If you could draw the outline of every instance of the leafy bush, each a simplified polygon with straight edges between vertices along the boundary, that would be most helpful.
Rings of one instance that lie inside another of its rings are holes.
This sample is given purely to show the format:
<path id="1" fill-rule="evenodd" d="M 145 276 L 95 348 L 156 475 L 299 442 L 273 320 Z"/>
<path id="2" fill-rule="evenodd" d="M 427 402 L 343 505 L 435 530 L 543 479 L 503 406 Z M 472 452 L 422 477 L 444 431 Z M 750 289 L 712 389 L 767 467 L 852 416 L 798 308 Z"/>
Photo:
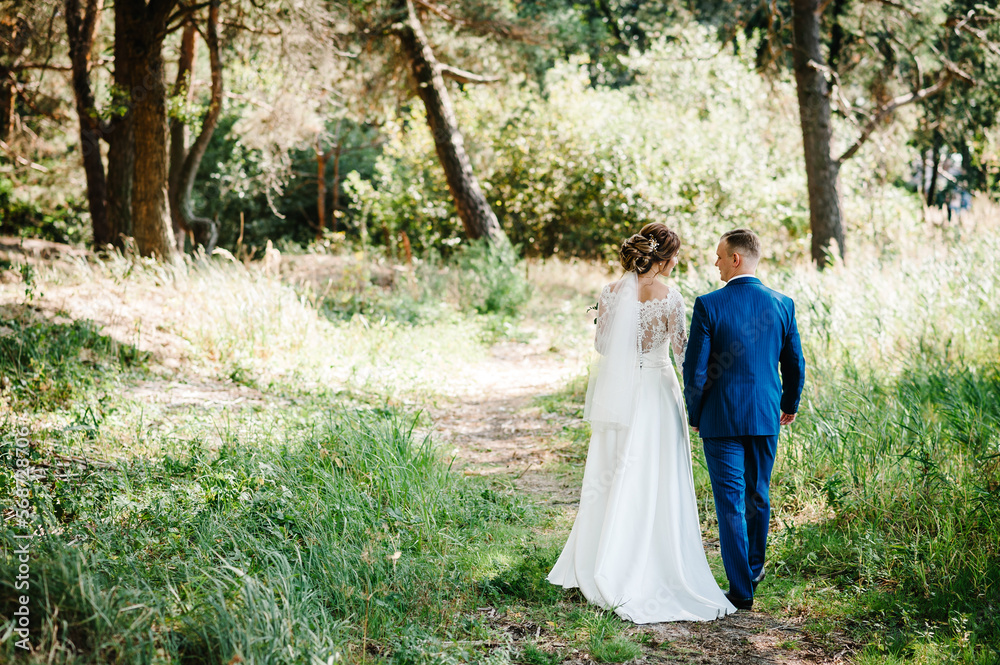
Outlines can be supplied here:
<path id="1" fill-rule="evenodd" d="M 27 237 L 39 238 L 55 242 L 77 244 L 87 240 L 91 233 L 89 214 L 85 203 L 71 198 L 64 202 L 57 204 L 47 211 L 36 203 L 19 200 L 14 196 L 14 184 L 8 179 L 0 177 L 0 234 Z"/>
<path id="2" fill-rule="evenodd" d="M 524 274 L 523 265 L 514 248 L 505 239 L 497 242 L 473 241 L 462 246 L 456 256 L 455 263 L 462 272 L 458 277 L 457 284 L 463 309 L 476 311 L 481 314 L 498 314 L 512 318 L 519 316 L 521 309 L 530 296 L 531 288 Z"/>
<path id="3" fill-rule="evenodd" d="M 317 165 L 314 145 L 289 149 L 283 156 L 285 163 L 275 164 L 272 156 L 252 145 L 250 137 L 240 136 L 238 124 L 245 110 L 236 106 L 223 115 L 209 145 L 200 167 L 194 194 L 194 207 L 202 216 L 219 219 L 219 245 L 234 250 L 241 233 L 241 214 L 243 219 L 242 246 L 263 248 L 269 238 L 305 246 L 315 238 L 317 229 Z M 341 132 L 349 149 L 342 154 L 340 177 L 352 170 L 370 178 L 379 148 L 358 146 L 371 143 L 372 130 L 346 122 Z M 331 229 L 332 167 L 327 163 L 327 230 Z M 351 203 L 348 193 L 342 188 L 339 204 L 342 208 Z M 331 119 L 326 129 L 331 132 L 336 122 Z"/>
<path id="4" fill-rule="evenodd" d="M 401 232 L 406 233 L 414 253 L 419 256 L 428 256 L 432 251 L 447 254 L 456 241 L 464 235 L 461 223 L 454 208 L 434 146 L 422 112 L 414 108 L 395 123 L 387 126 L 387 141 L 381 154 L 377 157 L 370 178 L 353 171 L 348 174 L 344 188 L 347 195 L 352 199 L 353 233 L 362 244 L 373 243 L 382 245 L 392 254 L 398 254 L 397 241 Z"/>

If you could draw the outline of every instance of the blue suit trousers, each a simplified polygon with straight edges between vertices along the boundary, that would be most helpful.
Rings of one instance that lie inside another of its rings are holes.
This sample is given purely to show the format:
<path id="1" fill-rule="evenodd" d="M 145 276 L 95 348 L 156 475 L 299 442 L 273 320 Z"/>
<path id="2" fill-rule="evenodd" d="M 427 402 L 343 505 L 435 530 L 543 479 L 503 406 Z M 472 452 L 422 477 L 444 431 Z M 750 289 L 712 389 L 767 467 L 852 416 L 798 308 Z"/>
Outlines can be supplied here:
<path id="1" fill-rule="evenodd" d="M 778 436 L 738 436 L 734 437 L 703 439 L 703 446 L 712 486 L 719 526 L 721 552 L 732 595 L 745 599 L 753 598 L 752 580 L 763 570 L 770 515 L 769 484 L 776 453 Z"/>

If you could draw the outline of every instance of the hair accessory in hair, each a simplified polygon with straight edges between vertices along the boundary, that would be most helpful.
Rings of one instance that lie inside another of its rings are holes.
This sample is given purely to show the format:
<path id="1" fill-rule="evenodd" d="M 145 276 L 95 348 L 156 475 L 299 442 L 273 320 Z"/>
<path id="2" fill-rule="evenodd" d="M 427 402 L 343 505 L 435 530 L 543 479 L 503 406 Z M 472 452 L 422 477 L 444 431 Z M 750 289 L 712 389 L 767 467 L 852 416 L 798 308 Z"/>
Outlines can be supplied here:
<path id="1" fill-rule="evenodd" d="M 656 251 L 659 245 L 658 241 L 654 238 L 650 238 L 649 241 L 651 251 Z"/>

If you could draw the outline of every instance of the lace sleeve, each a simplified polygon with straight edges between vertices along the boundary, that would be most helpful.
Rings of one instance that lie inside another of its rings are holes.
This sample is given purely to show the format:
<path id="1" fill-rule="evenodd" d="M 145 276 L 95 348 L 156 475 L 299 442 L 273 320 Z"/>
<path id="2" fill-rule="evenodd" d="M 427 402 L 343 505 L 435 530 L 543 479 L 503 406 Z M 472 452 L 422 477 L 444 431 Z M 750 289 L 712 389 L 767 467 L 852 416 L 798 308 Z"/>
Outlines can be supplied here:
<path id="1" fill-rule="evenodd" d="M 596 323 L 595 344 L 595 348 L 601 355 L 606 355 L 609 333 L 609 308 L 610 302 L 614 295 L 609 284 L 602 291 L 599 299 Z"/>
<path id="2" fill-rule="evenodd" d="M 682 296 L 675 288 L 672 292 L 672 300 L 667 317 L 668 333 L 677 368 L 683 375 L 683 364 L 688 343 L 685 305 Z"/>

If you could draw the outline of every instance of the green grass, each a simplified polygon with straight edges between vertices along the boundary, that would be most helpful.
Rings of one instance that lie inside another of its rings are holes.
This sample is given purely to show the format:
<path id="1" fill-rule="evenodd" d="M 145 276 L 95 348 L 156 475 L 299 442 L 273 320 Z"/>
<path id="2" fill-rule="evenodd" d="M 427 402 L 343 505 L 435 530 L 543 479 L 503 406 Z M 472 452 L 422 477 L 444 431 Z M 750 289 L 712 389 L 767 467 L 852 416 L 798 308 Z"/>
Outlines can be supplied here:
<path id="1" fill-rule="evenodd" d="M 317 415 L 316 421 L 262 449 L 233 444 L 212 452 L 192 446 L 186 456 L 133 462 L 67 482 L 50 477 L 36 486 L 33 499 L 44 524 L 62 530 L 58 537 L 38 538 L 38 577 L 45 584 L 31 593 L 32 614 L 45 620 L 34 628 L 44 650 L 52 649 L 85 662 L 133 662 L 165 657 L 190 662 L 228 662 L 236 654 L 252 662 L 320 662 L 365 642 L 389 646 L 401 626 L 414 622 L 439 628 L 450 627 L 469 592 L 469 554 L 527 519 L 528 505 L 508 491 L 450 473 L 427 439 L 414 435 L 411 421 L 392 414 L 352 411 Z M 0 608 L 9 617 L 16 598 L 13 529 L 7 530 L 0 562 Z M 3 645 L 13 655 L 13 643 Z"/>
<path id="2" fill-rule="evenodd" d="M 563 654 L 557 651 L 553 652 L 546 651 L 529 642 L 524 647 L 519 659 L 519 662 L 529 665 L 559 665 L 564 659 Z"/>
<path id="3" fill-rule="evenodd" d="M 895 655 L 916 655 L 929 636 L 936 649 L 962 661 L 988 653 L 1000 659 L 1000 622 L 995 611 L 1000 600 L 1000 366 L 973 367 L 943 363 L 939 366 L 919 365 L 890 381 L 845 377 L 827 388 L 836 401 L 814 403 L 815 415 L 798 426 L 783 448 L 784 461 L 775 479 L 775 494 L 795 500 L 810 494 L 827 507 L 830 516 L 801 524 L 785 524 L 772 542 L 779 576 L 831 585 L 840 592 L 826 610 L 856 625 L 858 634 Z"/>
<path id="4" fill-rule="evenodd" d="M 586 626 L 589 638 L 588 643 L 589 652 L 595 661 L 603 663 L 623 663 L 637 658 L 642 655 L 642 650 L 636 642 L 620 634 L 622 630 L 622 622 L 613 614 L 607 613 L 593 616 L 587 621 Z"/>
<path id="5" fill-rule="evenodd" d="M 86 271 L 144 294 L 158 295 L 163 283 L 187 289 L 183 316 L 161 324 L 191 344 L 185 365 L 225 387 L 249 386 L 263 391 L 264 403 L 233 407 L 151 401 L 130 395 L 137 381 L 165 385 L 158 357 L 118 340 L 90 321 L 42 318 L 37 300 L 8 309 L 0 342 L 0 374 L 7 378 L 2 426 L 7 430 L 27 419 L 33 425 L 31 458 L 41 473 L 29 496 L 41 530 L 32 543 L 30 604 L 33 659 L 38 662 L 328 663 L 384 659 L 396 663 L 511 662 L 521 651 L 496 645 L 505 639 L 497 626 L 478 617 L 476 607 L 494 605 L 516 618 L 519 604 L 585 607 L 566 628 L 575 634 L 594 612 L 541 579 L 555 553 L 532 546 L 534 527 L 550 519 L 502 480 L 457 475 L 426 434 L 428 418 L 398 403 L 426 393 L 400 371 L 387 382 L 351 378 L 339 390 L 324 385 L 344 360 L 356 368 L 451 372 L 454 362 L 436 360 L 442 354 L 478 350 L 487 327 L 481 314 L 415 326 L 394 319 L 380 322 L 328 320 L 293 290 L 240 267 L 126 265 L 114 259 Z M 10 628 L 21 591 L 15 588 L 18 525 L 7 520 L 0 535 L 0 621 Z M 0 457 L 0 491 L 9 504 L 13 500 L 15 460 L 8 440 Z M 11 632 L 0 643 L 0 661 L 19 655 Z M 228 288 L 233 297 L 223 302 L 196 295 Z"/>
<path id="6" fill-rule="evenodd" d="M 16 307 L 0 315 L 0 396 L 10 408 L 23 411 L 50 411 L 70 406 L 97 383 L 118 381 L 124 371 L 142 369 L 149 356 L 132 345 L 119 343 L 103 334 L 91 322 L 62 318 L 62 322 L 56 322 L 35 314 L 25 307 Z"/>

